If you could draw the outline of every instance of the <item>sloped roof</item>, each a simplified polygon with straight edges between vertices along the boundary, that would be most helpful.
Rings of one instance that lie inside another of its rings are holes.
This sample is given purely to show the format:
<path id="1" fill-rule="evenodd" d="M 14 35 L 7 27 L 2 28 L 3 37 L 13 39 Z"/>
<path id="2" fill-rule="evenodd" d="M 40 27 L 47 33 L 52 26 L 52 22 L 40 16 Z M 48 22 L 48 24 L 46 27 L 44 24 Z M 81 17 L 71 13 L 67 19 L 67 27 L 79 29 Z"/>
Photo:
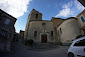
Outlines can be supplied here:
<path id="1" fill-rule="evenodd" d="M 4 11 L 0 9 L 0 11 L 9 16 L 16 20 L 18 20 L 16 18 L 10 15 Z"/>

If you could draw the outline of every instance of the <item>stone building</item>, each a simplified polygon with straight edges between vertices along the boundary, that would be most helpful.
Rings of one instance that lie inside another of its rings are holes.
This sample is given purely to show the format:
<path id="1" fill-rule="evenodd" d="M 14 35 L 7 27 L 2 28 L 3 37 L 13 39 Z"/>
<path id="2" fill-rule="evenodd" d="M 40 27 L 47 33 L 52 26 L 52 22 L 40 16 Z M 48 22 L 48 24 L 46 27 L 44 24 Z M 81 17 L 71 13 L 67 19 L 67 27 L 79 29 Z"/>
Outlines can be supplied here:
<path id="1" fill-rule="evenodd" d="M 76 16 L 78 20 L 80 26 L 81 32 L 82 30 L 82 35 L 85 35 L 85 8 L 83 11 Z"/>
<path id="2" fill-rule="evenodd" d="M 19 33 L 14 32 L 16 33 L 14 33 L 13 42 L 18 42 L 19 40 Z"/>
<path id="3" fill-rule="evenodd" d="M 79 23 L 78 24 L 77 18 L 73 17 L 70 17 L 66 19 L 58 18 L 52 17 L 51 22 L 52 20 L 55 30 L 56 34 L 55 32 L 56 37 L 56 41 L 59 43 L 62 43 L 66 45 L 70 44 L 72 41 L 73 40 L 79 35 L 81 34 Z"/>
<path id="4" fill-rule="evenodd" d="M 19 42 L 22 43 L 23 43 L 24 37 L 24 31 L 20 30 L 19 35 Z"/>
<path id="5" fill-rule="evenodd" d="M 59 41 L 65 45 L 67 45 L 71 43 L 72 41 L 72 40 L 76 39 L 77 36 L 82 34 L 81 33 L 81 32 L 78 21 L 77 22 L 77 18 L 71 17 L 70 18 L 66 18 L 68 19 L 63 22 L 62 23 L 59 27 L 58 25 L 57 32 L 57 33 Z"/>
<path id="6" fill-rule="evenodd" d="M 12 41 L 13 40 L 13 36 L 14 36 L 15 29 L 14 25 L 17 19 L 8 14 L 0 9 L 0 50 L 5 51 L 10 51 L 11 40 Z"/>
<path id="7" fill-rule="evenodd" d="M 29 40 L 27 39 L 33 39 L 35 43 L 50 43 L 48 42 L 53 43 L 55 42 L 55 33 L 53 23 L 52 21 L 46 21 L 42 20 L 42 14 L 37 11 L 33 9 L 29 15 L 28 20 L 26 25 L 25 34 L 25 39 Z"/>
<path id="8" fill-rule="evenodd" d="M 58 37 L 58 34 L 57 29 L 62 23 L 63 22 L 67 19 L 58 18 L 52 17 L 51 20 L 53 23 L 55 34 L 55 35 L 56 40 L 55 38 L 56 42 L 57 43 L 60 41 Z"/>
<path id="9" fill-rule="evenodd" d="M 37 11 L 33 9 L 29 15 L 26 26 L 24 36 L 25 34 L 24 38 L 28 40 L 28 39 L 32 39 L 35 41 L 33 42 L 42 43 L 50 43 L 48 42 L 53 43 L 60 43 L 58 42 L 65 43 L 71 43 L 73 39 L 77 38 L 75 37 L 81 34 L 80 28 L 77 18 L 73 17 L 70 17 L 66 19 L 52 17 L 51 21 L 43 20 L 42 19 L 42 14 Z"/>

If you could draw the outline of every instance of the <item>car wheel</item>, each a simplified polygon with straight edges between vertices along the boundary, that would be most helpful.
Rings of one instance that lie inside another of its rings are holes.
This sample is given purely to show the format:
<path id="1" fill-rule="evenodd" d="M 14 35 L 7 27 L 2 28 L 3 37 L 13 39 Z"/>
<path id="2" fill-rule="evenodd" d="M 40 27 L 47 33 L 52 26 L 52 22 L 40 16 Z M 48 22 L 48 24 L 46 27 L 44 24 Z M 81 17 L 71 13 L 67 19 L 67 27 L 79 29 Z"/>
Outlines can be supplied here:
<path id="1" fill-rule="evenodd" d="M 68 56 L 69 57 L 74 57 L 74 54 L 73 53 L 69 53 Z"/>

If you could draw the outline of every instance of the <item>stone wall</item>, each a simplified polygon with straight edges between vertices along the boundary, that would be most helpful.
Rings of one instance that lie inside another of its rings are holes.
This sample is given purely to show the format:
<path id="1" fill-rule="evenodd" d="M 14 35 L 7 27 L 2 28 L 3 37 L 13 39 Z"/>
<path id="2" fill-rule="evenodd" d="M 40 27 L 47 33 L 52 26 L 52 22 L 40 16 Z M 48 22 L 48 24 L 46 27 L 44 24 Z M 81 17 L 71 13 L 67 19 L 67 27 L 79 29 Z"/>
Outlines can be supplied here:
<path id="1" fill-rule="evenodd" d="M 58 44 L 59 42 L 57 30 L 58 26 L 60 26 L 62 22 L 63 22 L 67 19 L 64 19 L 52 17 L 51 20 L 53 23 L 55 34 L 55 36 L 56 40 L 55 40 Z"/>
<path id="2" fill-rule="evenodd" d="M 34 21 L 30 22 L 28 31 L 28 35 L 27 39 L 32 39 L 36 42 L 41 42 L 41 34 L 47 34 L 47 42 L 55 42 L 55 33 L 54 29 L 53 22 L 47 21 Z M 37 36 L 35 38 L 34 33 L 36 30 L 37 32 Z M 53 31 L 53 38 L 51 35 L 51 31 Z M 44 25 L 43 26 L 43 24 L 44 24 Z"/>
<path id="3" fill-rule="evenodd" d="M 34 9 L 30 12 L 30 13 L 28 17 L 28 18 L 25 29 L 24 36 L 24 40 L 27 36 L 28 32 L 27 33 L 30 21 L 42 21 L 42 14 L 37 11 Z M 36 14 L 38 14 L 37 17 L 36 19 Z"/>
<path id="4" fill-rule="evenodd" d="M 31 21 L 38 21 L 42 20 L 42 14 L 34 9 L 33 9 L 29 15 L 28 20 Z M 36 17 L 37 14 L 37 19 Z"/>
<path id="5" fill-rule="evenodd" d="M 81 33 L 78 21 L 76 19 L 70 18 L 72 19 L 69 19 L 63 22 L 57 29 L 58 34 L 58 38 L 59 38 L 61 43 L 71 43 L 74 38 L 75 40 L 76 36 L 81 35 Z"/>
<path id="6" fill-rule="evenodd" d="M 6 50 L 10 51 L 10 48 L 11 42 L 13 39 L 14 34 L 15 30 L 14 23 L 15 25 L 16 20 L 17 19 L 13 17 L 0 9 L 0 47 L 4 49 L 2 50 Z M 8 22 L 8 23 L 7 24 L 7 22 Z"/>
<path id="7" fill-rule="evenodd" d="M 82 33 L 82 35 L 85 35 L 85 8 L 83 11 L 76 16 L 78 20 Z M 82 19 L 81 20 L 81 18 L 82 18 Z"/>
<path id="8" fill-rule="evenodd" d="M 85 22 L 84 20 L 84 22 L 82 22 L 81 17 L 81 15 L 84 19 L 85 20 L 85 15 L 85 10 L 84 10 L 76 16 L 78 20 L 79 24 L 81 28 L 85 26 Z"/>

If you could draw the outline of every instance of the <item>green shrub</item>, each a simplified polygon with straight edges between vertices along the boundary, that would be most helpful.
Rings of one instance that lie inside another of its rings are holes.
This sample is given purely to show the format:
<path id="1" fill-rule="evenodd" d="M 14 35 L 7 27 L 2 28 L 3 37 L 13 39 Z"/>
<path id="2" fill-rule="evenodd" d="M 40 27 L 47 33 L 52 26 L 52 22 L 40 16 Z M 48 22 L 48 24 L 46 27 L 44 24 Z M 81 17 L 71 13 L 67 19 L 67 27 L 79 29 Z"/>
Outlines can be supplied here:
<path id="1" fill-rule="evenodd" d="M 31 45 L 35 42 L 31 39 L 27 40 L 25 40 L 25 45 Z"/>
<path id="2" fill-rule="evenodd" d="M 26 41 L 25 39 L 24 44 L 27 45 L 27 40 Z"/>

